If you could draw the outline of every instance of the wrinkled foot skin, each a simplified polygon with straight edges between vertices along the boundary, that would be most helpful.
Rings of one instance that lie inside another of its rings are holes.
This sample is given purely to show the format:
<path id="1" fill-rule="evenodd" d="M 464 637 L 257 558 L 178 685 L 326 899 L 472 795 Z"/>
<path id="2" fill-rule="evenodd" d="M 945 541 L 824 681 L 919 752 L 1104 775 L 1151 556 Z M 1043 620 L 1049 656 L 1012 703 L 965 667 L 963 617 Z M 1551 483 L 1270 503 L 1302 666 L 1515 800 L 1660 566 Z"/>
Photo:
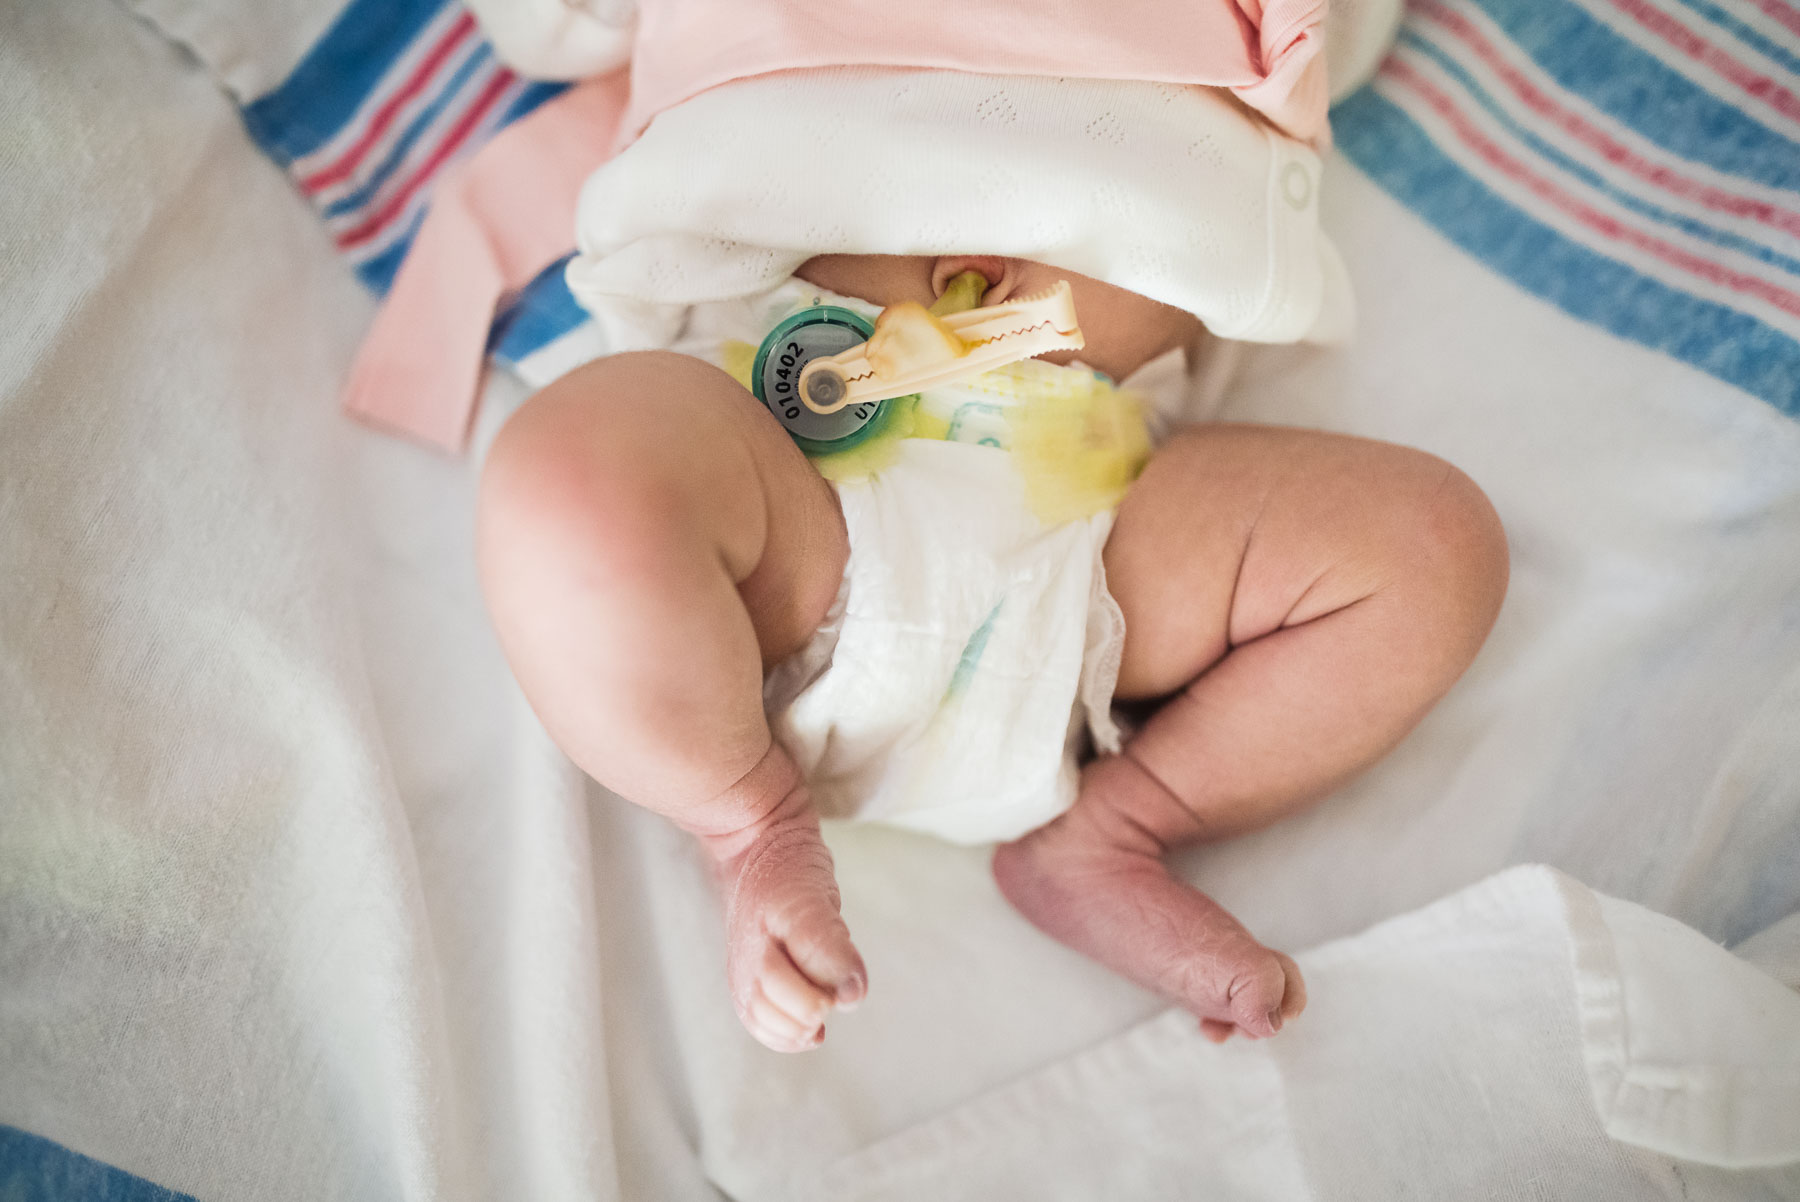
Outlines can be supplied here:
<path id="1" fill-rule="evenodd" d="M 737 1014 L 750 1034 L 773 1051 L 796 1052 L 816 1047 L 824 1038 L 824 1020 L 833 1009 L 852 1009 L 866 994 L 866 970 L 839 912 L 840 900 L 831 860 L 803 784 L 790 784 L 781 802 L 753 827 L 728 835 L 701 838 L 715 858 L 715 871 L 725 902 L 728 982 Z"/>
<path id="2" fill-rule="evenodd" d="M 1003 894 L 1039 929 L 1198 1016 L 1204 1035 L 1219 1043 L 1238 1030 L 1254 1040 L 1271 1036 L 1305 1007 L 1304 983 L 1292 958 L 1263 946 L 1216 901 L 1170 876 L 1163 859 L 1173 842 L 1199 834 L 1196 820 L 1156 779 L 1126 757 L 1106 757 L 1088 765 L 1075 807 L 1054 822 L 996 850 L 994 870 Z"/>

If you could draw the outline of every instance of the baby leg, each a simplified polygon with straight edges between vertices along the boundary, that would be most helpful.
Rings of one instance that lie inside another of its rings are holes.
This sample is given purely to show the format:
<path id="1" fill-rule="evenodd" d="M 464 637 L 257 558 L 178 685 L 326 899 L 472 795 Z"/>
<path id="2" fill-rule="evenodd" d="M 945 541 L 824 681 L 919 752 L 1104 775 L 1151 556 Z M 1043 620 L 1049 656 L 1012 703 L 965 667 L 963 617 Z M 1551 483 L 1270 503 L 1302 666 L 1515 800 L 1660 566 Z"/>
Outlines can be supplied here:
<path id="1" fill-rule="evenodd" d="M 800 649 L 838 592 L 848 546 L 834 494 L 760 405 L 724 373 L 687 356 L 653 353 L 605 358 L 570 374 L 533 397 L 501 432 L 484 471 L 478 518 L 482 586 L 505 652 L 526 696 L 558 745 L 600 783 L 697 834 L 713 862 L 726 902 L 729 980 L 739 1016 L 757 1038 L 775 1050 L 800 1050 L 818 1043 L 827 1011 L 861 998 L 866 973 L 840 916 L 831 862 L 797 767 L 771 738 L 760 701 L 764 667 Z"/>
<path id="2" fill-rule="evenodd" d="M 1109 584 L 1126 615 L 1127 635 L 1118 693 L 1123 700 L 1169 698 L 1121 754 L 1088 765 L 1075 807 L 1056 821 L 997 851 L 995 869 L 1004 893 L 1040 928 L 1196 1013 L 1209 1037 L 1271 1035 L 1304 1005 L 1304 988 L 1291 959 L 1265 948 L 1216 903 L 1168 875 L 1162 859 L 1176 844 L 1240 833 L 1267 824 L 1314 800 L 1380 757 L 1414 726 L 1471 661 L 1498 612 L 1508 572 L 1504 535 L 1486 497 L 1460 472 L 1423 452 L 1347 437 L 1272 428 L 1219 426 L 1185 431 L 1155 457 L 1122 505 L 1105 556 Z"/>

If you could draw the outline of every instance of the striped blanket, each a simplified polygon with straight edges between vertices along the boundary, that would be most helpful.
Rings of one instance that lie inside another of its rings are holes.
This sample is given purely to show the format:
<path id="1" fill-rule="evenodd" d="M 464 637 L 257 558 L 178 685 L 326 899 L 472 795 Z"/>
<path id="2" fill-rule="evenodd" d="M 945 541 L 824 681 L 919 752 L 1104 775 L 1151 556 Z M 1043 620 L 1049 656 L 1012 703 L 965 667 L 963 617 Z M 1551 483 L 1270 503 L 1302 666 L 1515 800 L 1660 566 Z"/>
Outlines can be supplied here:
<path id="1" fill-rule="evenodd" d="M 1741 0 L 1728 10 L 1712 0 L 1417 0 L 1379 77 L 1337 107 L 1332 117 L 1338 145 L 1349 160 L 1465 252 L 1575 317 L 1685 361 L 1800 418 L 1800 108 L 1800 9 L 1785 0 Z M 392 280 L 443 167 L 559 91 L 559 86 L 521 80 L 499 62 L 455 0 L 354 0 L 286 82 L 243 109 L 249 132 L 312 200 L 359 277 L 378 293 Z M 568 334 L 586 319 L 564 288 L 557 263 L 501 310 L 489 347 L 501 363 L 517 364 Z"/>
<path id="2" fill-rule="evenodd" d="M 1339 144 L 1351 161 L 1466 252 L 1572 315 L 1682 360 L 1800 417 L 1800 140 L 1800 9 L 1782 0 L 1750 0 L 1727 9 L 1707 0 L 1422 0 L 1412 5 L 1395 48 L 1376 79 L 1333 113 Z"/>
<path id="3" fill-rule="evenodd" d="M 426 213 L 433 183 L 451 163 L 472 153 L 497 132 L 564 90 L 563 84 L 523 80 L 500 61 L 467 10 L 454 0 L 353 0 L 282 85 L 243 107 L 242 116 L 252 137 L 291 177 L 320 213 L 336 245 L 362 282 L 378 294 L 386 293 Z M 551 266 L 499 311 L 489 349 L 502 364 L 516 364 L 588 320 L 565 287 L 560 263 Z"/>

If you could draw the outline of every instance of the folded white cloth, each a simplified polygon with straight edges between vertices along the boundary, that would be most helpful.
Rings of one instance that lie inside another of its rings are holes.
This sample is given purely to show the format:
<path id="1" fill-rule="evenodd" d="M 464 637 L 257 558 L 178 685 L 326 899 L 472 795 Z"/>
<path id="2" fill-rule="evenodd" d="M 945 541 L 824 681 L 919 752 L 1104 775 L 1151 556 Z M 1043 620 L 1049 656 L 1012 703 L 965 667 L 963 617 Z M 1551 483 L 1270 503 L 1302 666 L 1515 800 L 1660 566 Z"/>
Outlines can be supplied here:
<path id="1" fill-rule="evenodd" d="M 1671 918 L 1591 891 L 1560 877 L 1575 973 L 1575 1001 L 1593 1102 L 1609 1136 L 1687 1160 L 1730 1167 L 1749 1167 L 1800 1162 L 1800 995 Z"/>
<path id="2" fill-rule="evenodd" d="M 1800 1187 L 1800 1173 L 1740 1179 L 1725 1169 L 1800 1163 L 1800 997 L 1680 923 L 1594 892 L 1556 871 L 1531 865 L 1507 871 L 1440 901 L 1297 957 L 1309 982 L 1309 1012 L 1274 1041 L 1211 1045 L 1188 1016 L 1174 1011 L 835 1162 L 795 1198 L 1045 1200 L 1111 1197 L 1270 1199 L 1386 1197 L 1404 1181 L 1423 1197 L 1558 1197 L 1600 1202 L 1735 1195 L 1739 1189 Z"/>

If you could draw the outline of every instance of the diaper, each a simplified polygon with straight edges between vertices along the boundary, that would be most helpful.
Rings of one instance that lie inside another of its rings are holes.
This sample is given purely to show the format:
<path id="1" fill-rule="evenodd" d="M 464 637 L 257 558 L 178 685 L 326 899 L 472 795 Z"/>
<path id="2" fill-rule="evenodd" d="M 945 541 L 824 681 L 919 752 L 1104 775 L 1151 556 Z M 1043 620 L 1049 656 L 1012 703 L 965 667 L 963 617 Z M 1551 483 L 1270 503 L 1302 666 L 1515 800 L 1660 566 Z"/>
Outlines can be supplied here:
<path id="1" fill-rule="evenodd" d="M 1030 509 L 1006 451 L 976 444 L 909 438 L 894 462 L 869 480 L 838 483 L 851 552 L 837 604 L 807 647 L 773 671 L 764 690 L 772 731 L 805 773 L 821 815 L 883 822 L 965 844 L 1009 840 L 1053 819 L 1074 800 L 1079 742 L 1089 730 L 1102 749 L 1118 749 L 1109 710 L 1125 632 L 1122 615 L 1106 589 L 1101 553 L 1113 519 L 1110 511 L 1045 529 Z"/>
<path id="2" fill-rule="evenodd" d="M 1120 746 L 1110 708 L 1124 639 L 1124 617 L 1107 590 L 1101 555 L 1114 518 L 1110 508 L 1054 524 L 1041 519 L 1013 450 L 1008 409 L 1030 398 L 1030 388 L 980 378 L 920 396 L 936 437 L 900 439 L 872 473 L 835 482 L 851 548 L 840 591 L 825 622 L 801 651 L 771 671 L 764 686 L 772 733 L 798 762 L 823 816 L 881 822 L 968 844 L 1010 840 L 1051 820 L 1073 803 L 1077 785 L 1077 758 L 1088 741 L 1104 752 Z M 755 343 L 785 315 L 816 299 L 875 315 L 874 307 L 793 280 L 764 298 L 696 306 L 674 348 L 734 370 L 732 344 Z M 1142 368 L 1125 386 L 1146 395 L 1152 423 L 1180 403 L 1187 373 L 1179 351 Z M 1087 372 L 1033 362 L 1030 376 Z"/>

